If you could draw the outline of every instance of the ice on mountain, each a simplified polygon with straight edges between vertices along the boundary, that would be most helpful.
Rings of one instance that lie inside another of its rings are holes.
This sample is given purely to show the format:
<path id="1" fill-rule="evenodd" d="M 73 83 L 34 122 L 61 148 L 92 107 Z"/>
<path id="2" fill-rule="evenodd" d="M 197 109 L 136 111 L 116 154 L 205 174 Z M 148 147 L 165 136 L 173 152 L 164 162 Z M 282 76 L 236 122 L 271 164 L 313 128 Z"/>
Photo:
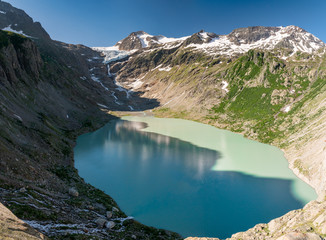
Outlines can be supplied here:
<path id="1" fill-rule="evenodd" d="M 10 25 L 2 29 L 4 31 L 8 31 L 18 34 L 22 35 L 26 37 L 32 38 L 34 38 L 24 33 L 22 30 L 18 31 L 11 28 L 11 23 Z"/>
<path id="2" fill-rule="evenodd" d="M 112 46 L 114 47 L 93 47 L 92 49 L 96 51 L 100 52 L 105 56 L 103 62 L 107 64 L 113 61 L 115 61 L 120 60 L 129 56 L 132 52 L 119 50 L 120 49 L 116 46 Z"/>

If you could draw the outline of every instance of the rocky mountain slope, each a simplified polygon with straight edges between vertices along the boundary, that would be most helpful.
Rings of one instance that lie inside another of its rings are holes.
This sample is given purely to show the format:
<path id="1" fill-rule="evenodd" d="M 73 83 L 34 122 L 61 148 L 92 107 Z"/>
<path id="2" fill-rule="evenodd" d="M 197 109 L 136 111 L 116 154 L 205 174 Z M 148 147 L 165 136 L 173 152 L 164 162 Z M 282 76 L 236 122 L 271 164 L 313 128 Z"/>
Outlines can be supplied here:
<path id="1" fill-rule="evenodd" d="M 180 238 L 177 234 L 144 226 L 124 214 L 113 200 L 103 192 L 85 183 L 79 176 L 74 166 L 73 149 L 77 135 L 93 130 L 101 126 L 114 117 L 108 113 L 113 110 L 129 110 L 134 107 L 142 111 L 157 106 L 157 101 L 128 95 L 126 90 L 116 85 L 113 78 L 109 76 L 100 54 L 87 47 L 80 45 L 71 45 L 52 40 L 39 23 L 35 23 L 23 12 L 0 0 L 0 13 L 2 28 L 0 32 L 0 188 L 0 201 L 25 223 L 19 221 L 1 205 L 1 224 L 0 238 L 10 239 L 8 235 L 16 239 L 40 239 L 45 237 L 30 228 L 27 223 L 52 239 L 175 239 Z"/>
<path id="2" fill-rule="evenodd" d="M 324 160 L 325 137 L 324 128 L 326 119 L 324 98 L 326 78 L 325 45 L 322 41 L 299 27 L 290 26 L 286 27 L 253 27 L 237 29 L 225 36 L 200 31 L 189 37 L 168 42 L 153 42 L 154 36 L 141 32 L 133 33 L 115 46 L 110 48 L 95 48 L 105 56 L 111 73 L 116 76 L 116 81 L 130 91 L 140 92 L 142 97 L 159 99 L 161 106 L 155 110 L 156 116 L 185 118 L 202 122 L 243 134 L 249 138 L 280 147 L 284 151 L 290 167 L 298 176 L 315 188 L 319 196 L 318 200 L 311 203 L 302 210 L 294 211 L 265 225 L 259 225 L 245 233 L 237 234 L 231 239 L 293 239 L 292 232 L 296 232 L 304 239 L 319 239 L 326 236 L 324 227 L 326 214 L 324 206 L 326 183 Z M 115 55 L 124 54 L 123 60 L 111 58 L 111 51 L 115 51 Z M 141 39 L 145 39 L 147 44 L 132 44 L 133 41 L 142 43 Z M 122 42 L 131 48 L 120 48 Z"/>

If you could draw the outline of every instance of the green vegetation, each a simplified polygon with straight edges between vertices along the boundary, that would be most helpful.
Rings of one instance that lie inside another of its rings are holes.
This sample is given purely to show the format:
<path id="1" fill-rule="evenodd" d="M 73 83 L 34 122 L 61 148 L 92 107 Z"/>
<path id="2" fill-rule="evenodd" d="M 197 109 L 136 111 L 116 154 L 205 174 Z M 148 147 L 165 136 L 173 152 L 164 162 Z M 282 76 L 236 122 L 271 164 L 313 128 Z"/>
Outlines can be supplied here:
<path id="1" fill-rule="evenodd" d="M 0 30 L 0 49 L 4 47 L 6 47 L 11 43 L 13 44 L 15 48 L 21 48 L 21 45 L 27 40 L 29 39 L 25 37 L 25 36 L 8 31 L 6 31 Z"/>
<path id="2" fill-rule="evenodd" d="M 300 159 L 296 159 L 298 160 L 295 160 L 294 165 L 294 167 L 298 169 L 300 173 L 301 173 L 306 176 L 308 176 L 309 172 L 302 164 L 302 161 Z"/>

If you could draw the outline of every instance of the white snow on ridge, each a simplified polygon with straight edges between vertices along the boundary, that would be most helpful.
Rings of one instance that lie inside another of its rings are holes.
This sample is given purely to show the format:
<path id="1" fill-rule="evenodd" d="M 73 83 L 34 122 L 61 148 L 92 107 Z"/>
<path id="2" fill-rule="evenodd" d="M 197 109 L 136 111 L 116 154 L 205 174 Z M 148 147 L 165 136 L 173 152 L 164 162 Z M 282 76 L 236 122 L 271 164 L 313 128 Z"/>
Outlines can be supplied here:
<path id="1" fill-rule="evenodd" d="M 1 15 L 2 14 L 6 14 L 6 12 L 0 10 Z"/>
<path id="2" fill-rule="evenodd" d="M 211 37 L 209 37 L 207 32 L 200 32 L 199 34 L 201 39 L 205 41 L 206 40 L 209 38 Z"/>
<path id="3" fill-rule="evenodd" d="M 4 31 L 8 31 L 18 34 L 22 35 L 26 37 L 32 38 L 34 38 L 30 36 L 25 34 L 22 30 L 18 31 L 11 28 L 11 23 L 10 25 L 2 29 Z"/>
<path id="4" fill-rule="evenodd" d="M 163 44 L 176 42 L 181 41 L 183 41 L 190 37 L 191 36 L 180 37 L 182 38 L 169 38 L 161 35 L 159 36 L 154 36 L 146 33 L 142 34 L 138 34 L 137 36 L 140 40 L 142 44 L 143 48 L 149 47 L 150 44 L 149 43 L 150 41 L 159 44 Z M 157 38 L 157 40 L 153 39 L 155 37 Z M 149 39 L 149 40 L 147 39 L 148 37 Z"/>
<path id="5" fill-rule="evenodd" d="M 158 40 L 159 43 L 163 44 L 167 43 L 171 43 L 181 41 L 183 41 L 190 37 L 191 36 L 187 36 L 178 38 L 169 38 L 164 36 L 160 36 Z"/>
<path id="6" fill-rule="evenodd" d="M 227 35 L 221 36 L 217 38 L 212 39 L 209 43 L 197 44 L 191 44 L 187 47 L 193 47 L 196 49 L 204 51 L 209 54 L 220 54 L 231 55 L 239 53 L 244 53 L 252 49 L 263 49 L 270 50 L 274 49 L 277 44 L 283 40 L 291 36 L 294 31 L 296 41 L 289 40 L 293 49 L 293 53 L 300 51 L 304 52 L 311 53 L 323 46 L 317 43 L 321 41 L 310 33 L 304 32 L 296 32 L 295 26 L 289 26 L 287 27 L 277 27 L 280 29 L 267 38 L 263 38 L 253 43 L 244 43 L 244 41 L 240 41 L 240 45 L 236 45 L 235 43 L 230 41 Z M 204 33 L 200 33 L 203 38 L 206 36 L 204 31 Z"/>
<path id="7" fill-rule="evenodd" d="M 149 41 L 147 39 L 148 37 L 152 38 L 150 37 L 154 37 L 153 36 L 146 33 L 142 34 L 138 34 L 137 36 L 140 40 L 142 44 L 142 47 L 145 48 L 149 46 Z"/>

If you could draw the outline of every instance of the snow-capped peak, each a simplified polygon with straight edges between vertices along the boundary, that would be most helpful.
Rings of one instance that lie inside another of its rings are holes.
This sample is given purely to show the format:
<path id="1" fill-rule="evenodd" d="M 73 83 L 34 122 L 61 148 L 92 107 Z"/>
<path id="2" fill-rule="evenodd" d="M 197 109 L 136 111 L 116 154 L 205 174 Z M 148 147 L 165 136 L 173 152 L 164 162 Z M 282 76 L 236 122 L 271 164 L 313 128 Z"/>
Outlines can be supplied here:
<path id="1" fill-rule="evenodd" d="M 322 41 L 310 33 L 307 32 L 301 28 L 295 26 L 279 27 L 259 27 L 252 27 L 236 29 L 227 35 L 220 35 L 219 37 L 213 38 L 208 42 L 205 42 L 201 44 L 195 43 L 189 44 L 188 47 L 193 47 L 196 49 L 201 50 L 209 54 L 218 54 L 231 55 L 244 53 L 252 49 L 258 49 L 271 50 L 277 48 L 282 48 L 291 50 L 294 53 L 298 51 L 311 53 L 326 45 Z M 201 33 L 201 36 L 206 36 L 205 33 Z"/>
<path id="2" fill-rule="evenodd" d="M 160 35 L 156 36 L 151 35 L 143 31 L 137 31 L 139 32 L 134 32 L 124 39 L 118 42 L 115 46 L 119 48 L 119 50 L 131 51 L 132 50 L 145 48 L 159 45 L 164 44 L 177 42 L 181 42 L 188 38 L 190 36 L 179 38 L 168 38 L 164 36 Z"/>
<path id="3" fill-rule="evenodd" d="M 118 42 L 114 47 L 104 48 L 98 48 L 95 50 L 103 52 L 108 62 L 127 57 L 132 51 L 136 51 L 144 48 L 153 49 L 158 47 L 167 49 L 180 46 L 204 52 L 211 55 L 226 55 L 230 56 L 244 53 L 252 49 L 274 50 L 275 49 L 286 49 L 289 53 L 293 54 L 298 51 L 312 53 L 326 45 L 323 42 L 312 34 L 297 26 L 277 27 L 267 27 L 258 26 L 236 29 L 227 35 L 219 35 L 201 30 L 201 31 L 190 36 L 179 38 L 168 38 L 162 35 L 154 36 L 142 31 L 134 32 L 124 39 Z M 283 59 L 290 55 L 282 55 Z"/>

